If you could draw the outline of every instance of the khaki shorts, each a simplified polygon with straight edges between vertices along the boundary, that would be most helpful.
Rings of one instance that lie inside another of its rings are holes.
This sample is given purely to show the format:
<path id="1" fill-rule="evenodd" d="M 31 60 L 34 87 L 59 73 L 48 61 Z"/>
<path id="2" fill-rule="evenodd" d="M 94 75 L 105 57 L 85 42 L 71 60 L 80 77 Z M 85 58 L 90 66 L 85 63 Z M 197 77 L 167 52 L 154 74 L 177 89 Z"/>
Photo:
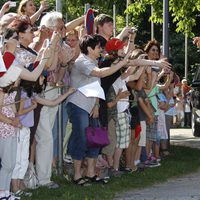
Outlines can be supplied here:
<path id="1" fill-rule="evenodd" d="M 118 118 L 116 125 L 117 144 L 117 146 L 115 147 L 123 149 L 128 148 L 128 147 L 130 143 L 130 130 L 128 114 L 126 112 L 122 112 L 117 114 L 117 120 Z"/>
<path id="2" fill-rule="evenodd" d="M 108 137 L 110 142 L 111 143 L 102 149 L 102 154 L 108 155 L 109 156 L 113 156 L 114 154 L 114 153 L 116 146 L 117 141 L 116 132 L 116 125 L 114 120 L 112 118 L 108 123 Z"/>

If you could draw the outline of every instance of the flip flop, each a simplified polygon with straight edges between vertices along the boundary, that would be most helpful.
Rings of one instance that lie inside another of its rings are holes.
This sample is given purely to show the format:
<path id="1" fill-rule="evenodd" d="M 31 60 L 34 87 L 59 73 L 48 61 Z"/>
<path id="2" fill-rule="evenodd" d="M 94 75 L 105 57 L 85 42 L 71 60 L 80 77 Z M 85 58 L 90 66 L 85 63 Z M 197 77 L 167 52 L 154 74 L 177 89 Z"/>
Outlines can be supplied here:
<path id="1" fill-rule="evenodd" d="M 85 179 L 81 177 L 82 178 L 76 179 L 78 180 L 73 180 L 73 182 L 75 185 L 82 186 L 89 186 L 91 185 L 87 182 L 89 181 Z"/>
<path id="2" fill-rule="evenodd" d="M 102 179 L 95 175 L 96 176 L 91 177 L 85 176 L 85 179 L 89 181 L 87 182 L 96 183 L 107 184 L 109 182 L 108 179 Z"/>

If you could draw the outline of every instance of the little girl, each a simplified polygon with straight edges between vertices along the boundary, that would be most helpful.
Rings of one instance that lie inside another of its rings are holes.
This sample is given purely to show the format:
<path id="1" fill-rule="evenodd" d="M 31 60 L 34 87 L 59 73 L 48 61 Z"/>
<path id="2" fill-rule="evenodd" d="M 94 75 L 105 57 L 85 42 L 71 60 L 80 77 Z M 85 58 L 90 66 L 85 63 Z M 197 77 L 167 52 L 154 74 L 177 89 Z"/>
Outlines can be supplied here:
<path id="1" fill-rule="evenodd" d="M 184 101 L 183 97 L 181 93 L 178 93 L 177 96 L 176 100 L 177 100 L 176 106 L 177 116 L 177 125 L 183 127 L 184 125 Z"/>
<path id="2" fill-rule="evenodd" d="M 19 117 L 22 127 L 18 132 L 17 137 L 18 137 L 17 142 L 17 151 L 16 162 L 15 167 L 12 174 L 12 192 L 14 192 L 16 197 L 16 195 L 19 196 L 23 195 L 27 196 L 31 196 L 31 193 L 21 191 L 25 188 L 24 187 L 23 180 L 28 167 L 29 161 L 28 162 L 29 155 L 29 151 L 30 131 L 30 127 L 34 126 L 34 121 L 33 110 L 37 107 L 37 103 L 31 99 L 32 93 L 27 90 L 26 85 L 20 84 L 20 89 L 21 87 L 20 93 L 21 99 L 20 97 L 19 109 L 17 113 Z M 28 82 L 26 81 L 22 81 L 21 83 Z"/>

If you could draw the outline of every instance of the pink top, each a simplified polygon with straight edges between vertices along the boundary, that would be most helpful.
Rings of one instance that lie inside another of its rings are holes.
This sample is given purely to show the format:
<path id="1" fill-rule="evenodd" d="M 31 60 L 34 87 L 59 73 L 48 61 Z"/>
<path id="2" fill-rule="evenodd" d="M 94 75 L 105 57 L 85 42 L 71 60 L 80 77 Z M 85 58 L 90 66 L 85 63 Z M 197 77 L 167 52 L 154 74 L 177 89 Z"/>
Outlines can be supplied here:
<path id="1" fill-rule="evenodd" d="M 9 124 L 5 123 L 4 123 L 0 121 L 0 138 L 5 138 L 15 136 L 16 132 L 16 128 L 13 126 Z M 3 114 L 7 117 L 10 118 L 14 118 L 15 116 L 15 114 L 13 110 L 12 105 L 10 105 L 8 106 L 2 107 L 1 112 Z M 4 105 L 9 104 L 15 102 L 15 100 L 16 92 L 13 92 L 9 94 L 5 94 L 3 103 Z"/>

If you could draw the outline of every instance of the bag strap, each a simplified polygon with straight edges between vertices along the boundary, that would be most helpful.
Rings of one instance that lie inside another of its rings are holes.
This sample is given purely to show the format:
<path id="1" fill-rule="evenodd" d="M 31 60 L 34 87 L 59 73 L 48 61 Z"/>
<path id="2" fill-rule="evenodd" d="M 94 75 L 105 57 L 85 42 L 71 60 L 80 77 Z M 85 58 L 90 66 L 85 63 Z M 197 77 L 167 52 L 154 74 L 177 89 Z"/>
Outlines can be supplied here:
<path id="1" fill-rule="evenodd" d="M 93 118 L 89 117 L 89 126 L 92 127 L 101 127 L 100 123 L 99 118 Z"/>

